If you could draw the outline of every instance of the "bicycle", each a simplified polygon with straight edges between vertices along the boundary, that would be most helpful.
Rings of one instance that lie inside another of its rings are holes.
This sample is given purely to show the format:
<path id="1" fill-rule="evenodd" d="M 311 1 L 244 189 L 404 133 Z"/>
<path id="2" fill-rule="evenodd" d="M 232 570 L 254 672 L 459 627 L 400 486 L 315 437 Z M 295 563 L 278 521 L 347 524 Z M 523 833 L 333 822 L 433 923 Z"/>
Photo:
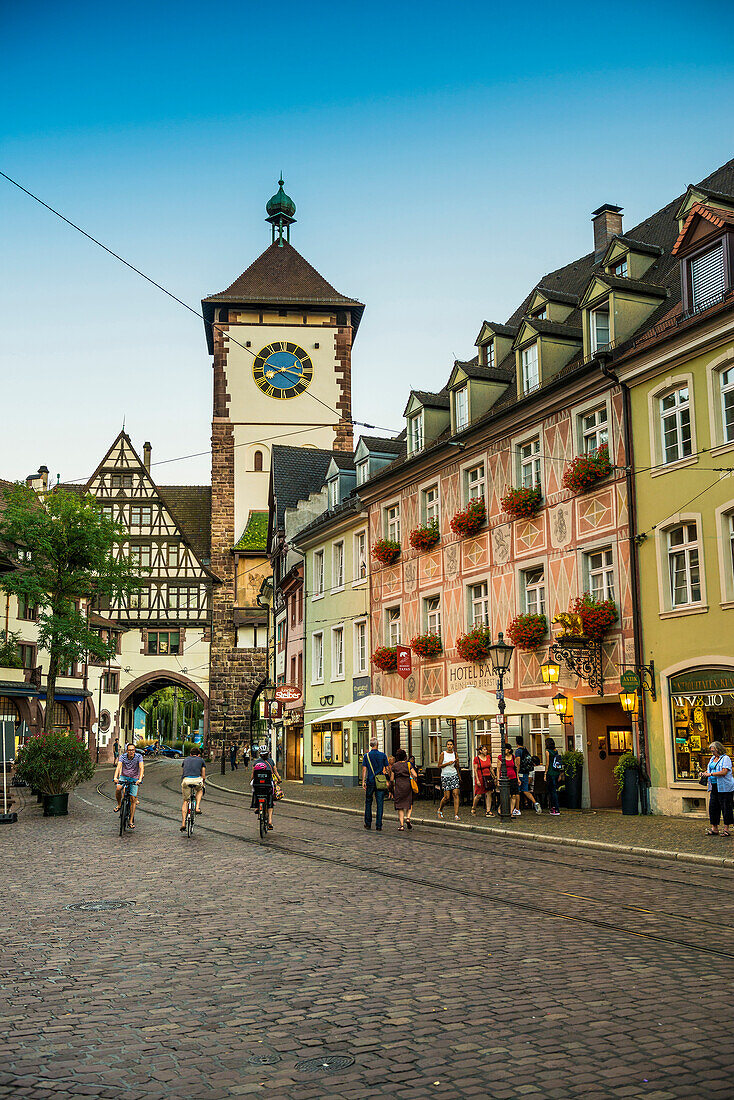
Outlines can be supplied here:
<path id="1" fill-rule="evenodd" d="M 255 788 L 255 796 L 257 803 L 257 809 L 259 825 L 260 838 L 263 839 L 266 835 L 268 831 L 268 805 L 270 790 L 266 787 Z"/>
<path id="2" fill-rule="evenodd" d="M 196 812 L 196 799 L 197 789 L 194 785 L 189 785 L 189 795 L 186 820 L 186 831 L 188 838 L 193 834 Z"/>
<path id="3" fill-rule="evenodd" d="M 123 836 L 125 831 L 129 824 L 132 806 L 131 801 L 130 786 L 137 781 L 123 775 L 118 781 L 124 783 L 124 791 L 119 814 L 120 820 L 119 836 Z"/>

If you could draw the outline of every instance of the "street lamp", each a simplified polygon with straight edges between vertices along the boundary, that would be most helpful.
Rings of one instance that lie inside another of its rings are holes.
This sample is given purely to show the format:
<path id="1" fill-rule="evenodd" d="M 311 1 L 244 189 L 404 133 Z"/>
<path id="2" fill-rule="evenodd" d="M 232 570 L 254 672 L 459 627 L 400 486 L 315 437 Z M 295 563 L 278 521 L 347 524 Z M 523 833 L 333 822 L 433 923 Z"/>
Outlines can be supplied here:
<path id="1" fill-rule="evenodd" d="M 504 694 L 504 677 L 509 669 L 514 647 L 504 642 L 503 633 L 499 632 L 495 643 L 489 647 L 489 656 L 493 671 L 499 680 L 496 695 L 498 703 L 501 745 L 500 786 L 500 811 L 502 816 L 510 816 L 510 801 L 509 784 L 505 757 L 506 743 L 505 703 Z"/>
<path id="2" fill-rule="evenodd" d="M 226 740 L 227 718 L 229 711 L 229 703 L 225 695 L 223 702 L 220 705 L 220 710 L 223 716 L 223 730 L 222 745 L 221 768 L 221 775 L 225 776 L 226 752 Z"/>
<path id="3" fill-rule="evenodd" d="M 565 721 L 568 711 L 568 698 L 561 690 L 553 697 L 552 701 L 556 714 L 560 717 L 562 721 Z"/>
<path id="4" fill-rule="evenodd" d="M 631 691 L 623 691 L 619 693 L 620 703 L 623 710 L 627 713 L 634 713 L 637 709 L 637 694 L 635 690 Z"/>
<path id="5" fill-rule="evenodd" d="M 275 759 L 273 748 L 274 740 L 272 722 L 272 717 L 275 701 L 276 685 L 268 681 L 263 688 L 262 693 L 263 699 L 266 705 L 266 715 L 265 713 L 268 742 L 268 749 Z"/>
<path id="6" fill-rule="evenodd" d="M 556 662 L 551 660 L 550 656 L 540 665 L 543 682 L 549 684 L 554 684 L 558 683 L 560 674 L 560 665 Z"/>

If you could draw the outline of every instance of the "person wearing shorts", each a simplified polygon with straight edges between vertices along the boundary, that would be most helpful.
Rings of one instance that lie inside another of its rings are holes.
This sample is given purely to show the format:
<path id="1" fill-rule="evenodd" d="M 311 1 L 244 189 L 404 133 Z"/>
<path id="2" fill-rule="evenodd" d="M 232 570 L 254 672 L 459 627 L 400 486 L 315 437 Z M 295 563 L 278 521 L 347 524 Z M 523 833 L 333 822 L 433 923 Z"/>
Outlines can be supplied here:
<path id="1" fill-rule="evenodd" d="M 144 769 L 144 763 L 142 754 L 137 752 L 133 743 L 128 741 L 125 752 L 118 760 L 113 777 L 116 787 L 116 805 L 113 811 L 119 814 L 125 785 L 129 786 L 131 798 L 131 808 L 128 828 L 135 829 L 134 818 L 138 802 L 138 788 L 143 779 Z"/>
<path id="2" fill-rule="evenodd" d="M 195 745 L 188 757 L 182 762 L 182 819 L 181 832 L 186 831 L 186 820 L 191 788 L 196 790 L 196 813 L 201 814 L 201 802 L 204 792 L 205 770 L 205 762 L 201 754 L 201 749 Z"/>

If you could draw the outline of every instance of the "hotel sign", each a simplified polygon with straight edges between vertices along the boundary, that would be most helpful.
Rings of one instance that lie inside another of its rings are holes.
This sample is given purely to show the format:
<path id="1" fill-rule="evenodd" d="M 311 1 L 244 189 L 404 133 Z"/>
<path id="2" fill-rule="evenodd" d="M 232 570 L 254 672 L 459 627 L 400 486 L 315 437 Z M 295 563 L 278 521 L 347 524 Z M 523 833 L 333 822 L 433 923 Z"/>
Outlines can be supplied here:
<path id="1" fill-rule="evenodd" d="M 469 686 L 481 688 L 485 690 L 496 690 L 497 684 L 497 677 L 490 663 L 486 662 L 470 662 L 472 663 L 450 665 L 448 669 L 448 688 L 450 692 Z"/>

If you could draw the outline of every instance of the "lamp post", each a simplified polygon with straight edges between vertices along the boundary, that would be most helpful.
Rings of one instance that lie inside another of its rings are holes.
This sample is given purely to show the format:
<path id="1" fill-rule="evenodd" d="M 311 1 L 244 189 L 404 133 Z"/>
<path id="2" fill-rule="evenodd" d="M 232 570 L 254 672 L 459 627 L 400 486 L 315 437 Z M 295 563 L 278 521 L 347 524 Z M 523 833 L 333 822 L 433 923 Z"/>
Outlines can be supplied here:
<path id="1" fill-rule="evenodd" d="M 223 716 L 223 731 L 222 744 L 221 767 L 221 775 L 225 776 L 226 754 L 226 740 L 227 718 L 229 711 L 229 705 L 226 695 L 220 707 L 220 710 Z"/>
<path id="2" fill-rule="evenodd" d="M 499 719 L 501 741 L 500 790 L 500 812 L 503 817 L 510 815 L 510 801 L 509 784 L 505 759 L 506 741 L 505 703 L 504 694 L 504 677 L 508 671 L 510 664 L 514 647 L 504 642 L 503 633 L 499 632 L 495 643 L 489 647 L 489 655 L 493 670 L 498 679 L 498 683 L 496 695 L 498 701 Z"/>
<path id="3" fill-rule="evenodd" d="M 262 693 L 263 699 L 265 703 L 266 713 L 265 715 L 268 740 L 268 748 L 274 760 L 275 754 L 273 747 L 274 737 L 273 737 L 272 714 L 275 701 L 275 697 L 276 685 L 272 683 L 268 680 L 263 688 Z"/>
<path id="4" fill-rule="evenodd" d="M 556 713 L 565 724 L 568 710 L 568 698 L 561 690 L 551 699 Z"/>

